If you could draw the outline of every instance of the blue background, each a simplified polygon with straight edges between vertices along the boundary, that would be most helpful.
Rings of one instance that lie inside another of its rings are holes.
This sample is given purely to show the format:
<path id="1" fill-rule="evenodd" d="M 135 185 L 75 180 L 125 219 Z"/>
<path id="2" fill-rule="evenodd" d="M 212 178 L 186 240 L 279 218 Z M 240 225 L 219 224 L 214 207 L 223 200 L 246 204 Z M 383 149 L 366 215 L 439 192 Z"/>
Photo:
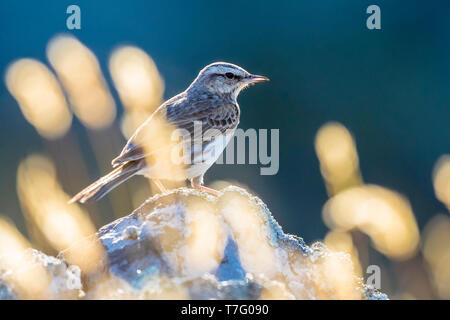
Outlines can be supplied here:
<path id="1" fill-rule="evenodd" d="M 31 57 L 47 63 L 45 51 L 48 40 L 57 33 L 66 32 L 73 34 L 96 54 L 116 102 L 120 104 L 107 68 L 108 59 L 113 49 L 122 44 L 136 45 L 152 56 L 165 80 L 165 98 L 169 98 L 186 88 L 204 65 L 219 60 L 235 63 L 252 72 L 270 77 L 271 83 L 252 87 L 239 97 L 242 113 L 240 128 L 280 128 L 280 170 L 276 176 L 261 176 L 257 165 L 214 166 L 206 175 L 206 183 L 219 179 L 232 179 L 246 184 L 264 200 L 285 231 L 304 237 L 308 243 L 323 237 L 327 230 L 321 218 L 322 207 L 328 198 L 314 149 L 314 137 L 321 125 L 329 121 L 338 121 L 345 125 L 355 137 L 364 182 L 378 184 L 404 194 L 410 201 L 420 227 L 438 212 L 446 212 L 445 208 L 435 197 L 431 177 L 433 166 L 440 155 L 450 152 L 450 40 L 450 7 L 447 1 L 350 1 L 193 1 L 180 2 L 120 1 L 72 1 L 49 0 L 45 1 L 1 1 L 0 6 L 0 65 L 3 75 L 8 64 L 18 58 Z M 26 121 L 3 82 L 0 86 L 0 212 L 13 218 L 21 230 L 25 232 L 15 186 L 16 172 L 19 161 L 31 153 L 43 149 L 43 140 Z M 366 29 L 366 8 L 373 3 L 381 7 L 382 29 L 373 31 Z M 66 30 L 66 7 L 71 4 L 80 5 L 82 30 Z M 75 118 L 72 128 L 82 145 L 88 141 L 83 127 Z M 89 167 L 89 175 L 93 180 L 99 174 L 93 162 Z M 86 150 L 88 159 L 93 156 Z"/>

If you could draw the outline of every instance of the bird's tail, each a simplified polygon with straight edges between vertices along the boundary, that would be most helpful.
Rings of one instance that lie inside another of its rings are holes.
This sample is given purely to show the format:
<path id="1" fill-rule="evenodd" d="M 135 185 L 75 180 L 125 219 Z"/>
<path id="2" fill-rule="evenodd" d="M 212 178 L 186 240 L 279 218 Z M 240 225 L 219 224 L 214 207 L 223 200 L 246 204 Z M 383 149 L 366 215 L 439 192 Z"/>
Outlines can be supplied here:
<path id="1" fill-rule="evenodd" d="M 120 184 L 124 182 L 135 174 L 141 169 L 142 165 L 142 161 L 130 161 L 115 169 L 108 174 L 102 177 L 84 189 L 74 196 L 69 202 L 70 203 L 77 202 L 84 203 L 91 200 L 98 200 L 100 199 Z"/>

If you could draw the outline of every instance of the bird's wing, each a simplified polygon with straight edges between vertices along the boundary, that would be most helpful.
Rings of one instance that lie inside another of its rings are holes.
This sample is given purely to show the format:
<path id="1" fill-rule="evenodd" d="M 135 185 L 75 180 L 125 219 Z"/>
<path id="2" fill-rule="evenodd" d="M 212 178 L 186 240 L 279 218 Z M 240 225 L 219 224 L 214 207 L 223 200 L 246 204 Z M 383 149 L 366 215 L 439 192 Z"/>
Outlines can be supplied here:
<path id="1" fill-rule="evenodd" d="M 179 129 L 182 136 L 190 135 L 190 141 L 192 145 L 206 143 L 215 138 L 224 135 L 227 130 L 232 130 L 237 127 L 239 120 L 239 107 L 232 103 L 225 103 L 216 101 L 213 99 L 189 99 L 185 95 L 168 101 L 156 110 L 154 114 L 141 125 L 127 143 L 120 155 L 111 162 L 114 167 L 130 161 L 141 159 L 158 152 L 173 146 L 173 144 L 164 142 L 154 144 L 152 149 L 144 147 L 148 142 L 157 139 L 165 138 L 170 139 L 173 131 Z M 201 123 L 201 130 L 193 130 L 198 127 Z"/>

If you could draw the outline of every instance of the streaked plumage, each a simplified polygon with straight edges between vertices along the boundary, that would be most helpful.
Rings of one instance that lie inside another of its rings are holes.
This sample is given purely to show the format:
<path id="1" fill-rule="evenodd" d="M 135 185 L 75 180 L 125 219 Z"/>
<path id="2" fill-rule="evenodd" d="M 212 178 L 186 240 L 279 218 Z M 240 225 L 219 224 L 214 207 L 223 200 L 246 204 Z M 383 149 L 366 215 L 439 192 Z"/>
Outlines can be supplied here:
<path id="1" fill-rule="evenodd" d="M 135 174 L 141 174 L 153 179 L 177 180 L 181 178 L 173 177 L 171 171 L 158 170 L 163 161 L 157 159 L 159 153 L 167 152 L 166 148 L 173 148 L 173 146 L 164 144 L 157 148 L 146 148 L 148 142 L 155 137 L 155 133 L 149 134 L 150 129 L 158 124 L 161 134 L 167 134 L 175 129 L 182 130 L 189 135 L 191 147 L 191 164 L 183 165 L 184 179 L 190 179 L 192 186 L 214 193 L 216 191 L 202 186 L 204 174 L 217 159 L 232 136 L 239 123 L 240 109 L 236 98 L 242 89 L 255 82 L 268 81 L 266 77 L 252 75 L 243 69 L 235 65 L 221 62 L 209 65 L 202 70 L 190 86 L 183 92 L 165 102 L 140 126 L 129 140 L 118 157 L 112 160 L 112 164 L 115 170 L 90 185 L 72 198 L 70 202 L 79 201 L 83 203 L 91 199 L 98 200 L 115 187 Z M 199 135 L 193 127 L 201 123 L 201 134 Z M 201 158 L 195 152 L 206 155 L 202 162 L 196 161 Z M 189 144 L 186 134 L 180 143 Z M 212 156 L 210 152 L 215 147 L 217 152 Z M 156 156 L 154 163 L 149 163 L 154 156 Z"/>

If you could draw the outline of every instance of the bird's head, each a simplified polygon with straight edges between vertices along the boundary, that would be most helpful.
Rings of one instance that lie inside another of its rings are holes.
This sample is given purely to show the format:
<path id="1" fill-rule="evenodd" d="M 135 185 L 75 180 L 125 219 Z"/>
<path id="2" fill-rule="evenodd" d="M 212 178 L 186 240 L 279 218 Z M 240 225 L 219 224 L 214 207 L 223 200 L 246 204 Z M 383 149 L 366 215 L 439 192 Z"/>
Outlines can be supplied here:
<path id="1" fill-rule="evenodd" d="M 202 69 L 197 77 L 188 89 L 201 90 L 205 90 L 218 95 L 230 95 L 235 99 L 241 90 L 250 85 L 258 82 L 269 81 L 267 77 L 251 74 L 239 66 L 229 63 L 221 62 L 217 62 L 209 65 Z"/>

